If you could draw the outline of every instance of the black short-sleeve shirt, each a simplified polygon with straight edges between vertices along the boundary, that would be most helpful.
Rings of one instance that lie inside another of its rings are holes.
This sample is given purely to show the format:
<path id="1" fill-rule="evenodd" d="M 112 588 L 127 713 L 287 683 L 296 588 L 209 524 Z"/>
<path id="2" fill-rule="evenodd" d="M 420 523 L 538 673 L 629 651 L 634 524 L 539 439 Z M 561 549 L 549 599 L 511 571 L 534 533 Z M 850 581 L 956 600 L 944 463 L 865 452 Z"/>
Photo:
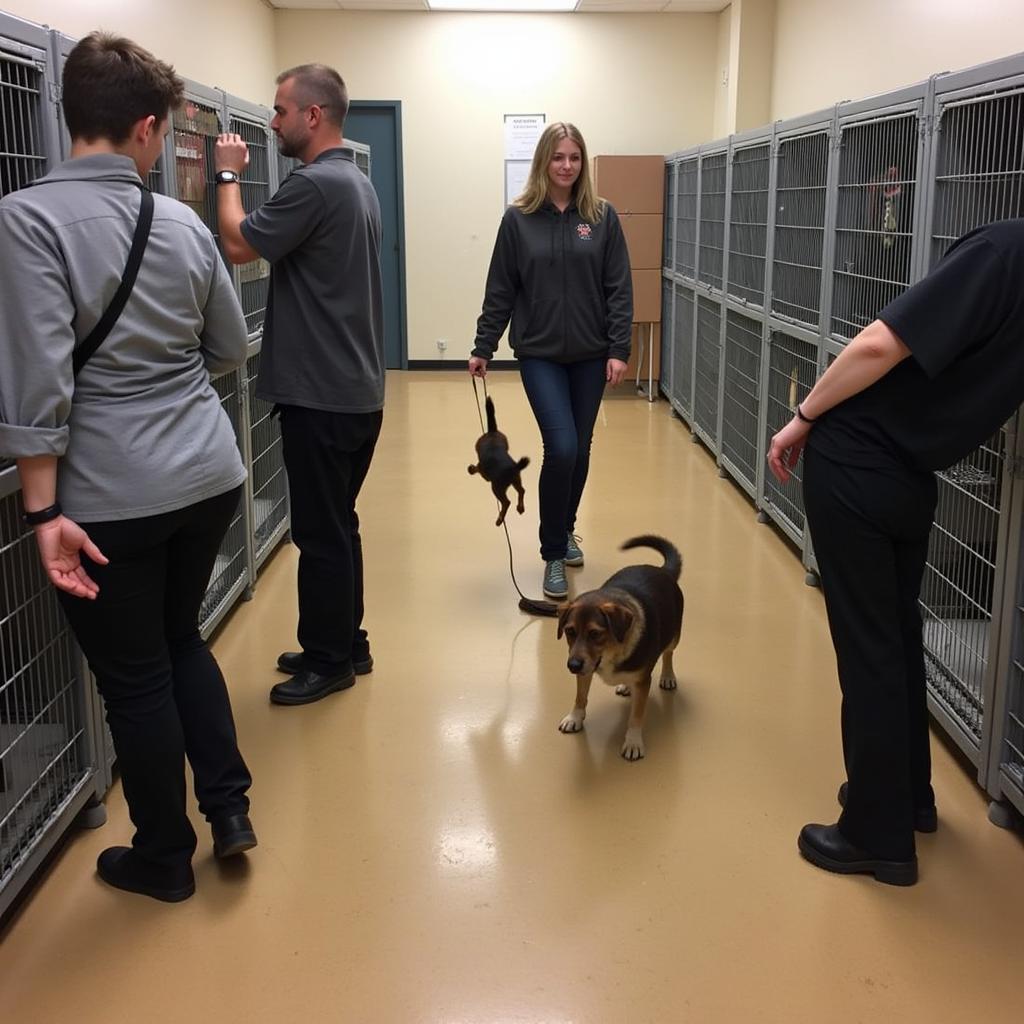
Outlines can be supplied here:
<path id="1" fill-rule="evenodd" d="M 809 434 L 808 444 L 836 462 L 873 467 L 903 466 L 919 470 L 941 470 L 960 460 L 995 433 L 1024 400 L 1024 219 L 997 222 L 969 233 L 955 243 L 927 277 L 886 306 L 878 315 L 913 353 L 873 385 L 824 414 Z"/>
<path id="2" fill-rule="evenodd" d="M 272 198 L 241 222 L 245 241 L 271 264 L 270 290 L 256 395 L 270 402 L 336 412 L 359 413 L 381 410 L 384 397 L 384 366 L 383 306 L 380 261 L 381 222 L 378 198 L 368 179 L 357 169 L 351 149 L 333 148 L 292 172 Z"/>

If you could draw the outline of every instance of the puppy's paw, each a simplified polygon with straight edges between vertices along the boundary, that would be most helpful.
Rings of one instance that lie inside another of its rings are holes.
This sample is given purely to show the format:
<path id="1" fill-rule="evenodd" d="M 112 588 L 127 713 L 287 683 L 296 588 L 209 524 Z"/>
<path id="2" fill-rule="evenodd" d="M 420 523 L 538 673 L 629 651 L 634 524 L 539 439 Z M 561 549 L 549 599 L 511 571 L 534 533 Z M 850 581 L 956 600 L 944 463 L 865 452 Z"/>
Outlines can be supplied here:
<path id="1" fill-rule="evenodd" d="M 583 726 L 585 713 L 575 709 L 564 717 L 559 724 L 559 731 L 566 733 L 575 733 L 583 730 Z"/>
<path id="2" fill-rule="evenodd" d="M 642 735 L 639 729 L 629 729 L 626 733 L 621 750 L 621 756 L 628 761 L 636 761 L 645 758 L 645 748 Z"/>
<path id="3" fill-rule="evenodd" d="M 616 695 L 627 697 L 631 695 L 631 689 L 628 685 L 620 684 L 615 687 L 614 691 Z"/>
<path id="4" fill-rule="evenodd" d="M 659 682 L 659 686 L 662 690 L 671 691 L 676 690 L 678 686 L 677 681 L 674 676 L 663 676 Z"/>

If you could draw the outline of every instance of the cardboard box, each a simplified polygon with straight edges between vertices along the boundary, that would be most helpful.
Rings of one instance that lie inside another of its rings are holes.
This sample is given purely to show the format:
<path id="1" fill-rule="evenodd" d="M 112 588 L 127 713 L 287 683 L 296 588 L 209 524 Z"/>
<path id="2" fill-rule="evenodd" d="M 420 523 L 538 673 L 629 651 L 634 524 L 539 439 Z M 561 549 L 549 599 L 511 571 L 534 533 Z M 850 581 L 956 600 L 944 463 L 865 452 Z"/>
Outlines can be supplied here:
<path id="1" fill-rule="evenodd" d="M 660 268 L 656 269 L 641 269 L 632 271 L 633 299 L 633 322 L 660 322 L 662 309 L 662 273 Z"/>
<path id="2" fill-rule="evenodd" d="M 627 244 L 632 269 L 660 269 L 662 265 L 663 247 L 663 218 L 657 214 L 624 214 L 620 219 Z"/>
<path id="3" fill-rule="evenodd" d="M 595 188 L 599 196 L 608 200 L 619 214 L 628 213 L 662 214 L 664 205 L 665 175 L 665 164 L 663 156 L 632 156 L 600 155 L 594 158 Z"/>

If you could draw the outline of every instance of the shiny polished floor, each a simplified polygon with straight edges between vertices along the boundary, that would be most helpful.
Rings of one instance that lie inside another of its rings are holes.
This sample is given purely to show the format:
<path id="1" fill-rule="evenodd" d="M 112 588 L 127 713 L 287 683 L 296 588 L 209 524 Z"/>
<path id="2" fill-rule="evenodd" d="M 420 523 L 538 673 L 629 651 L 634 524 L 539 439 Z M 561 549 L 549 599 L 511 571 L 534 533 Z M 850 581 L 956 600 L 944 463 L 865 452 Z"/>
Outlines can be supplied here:
<path id="1" fill-rule="evenodd" d="M 368 573 L 367 606 L 376 670 L 348 691 L 302 709 L 269 706 L 276 654 L 294 646 L 296 552 L 285 545 L 266 568 L 252 602 L 238 608 L 214 643 L 231 688 L 241 740 L 255 777 L 252 809 L 261 844 L 242 864 L 226 868 L 213 860 L 207 831 L 200 829 L 196 897 L 175 907 L 108 889 L 92 873 L 98 851 L 131 835 L 119 789 L 108 796 L 109 823 L 95 832 L 76 832 L 5 933 L 0 956 L 0 1014 L 6 1022 L 366 1022 L 370 1024 L 639 1024 L 643 1022 L 1020 1022 L 1024 917 L 1024 843 L 987 823 L 985 796 L 941 742 L 934 745 L 941 830 L 920 840 L 921 882 L 909 890 L 823 873 L 798 858 L 795 836 L 803 822 L 834 820 L 841 769 L 835 672 L 820 592 L 805 586 L 799 562 L 667 410 L 625 394 L 605 402 L 597 426 L 590 483 L 579 524 L 588 563 L 571 574 L 576 590 L 593 587 L 626 561 L 616 546 L 636 532 L 663 532 L 683 550 L 686 617 L 675 664 L 681 688 L 650 699 L 646 760 L 629 765 L 618 754 L 628 705 L 595 681 L 585 733 L 562 736 L 555 726 L 572 705 L 574 687 L 552 622 L 519 613 L 487 485 L 466 473 L 479 423 L 464 374 L 392 374 L 384 432 L 361 505 Z M 516 374 L 494 373 L 489 384 L 515 455 L 530 454 L 526 516 L 509 516 L 521 586 L 539 597 L 535 517 L 539 441 Z"/>

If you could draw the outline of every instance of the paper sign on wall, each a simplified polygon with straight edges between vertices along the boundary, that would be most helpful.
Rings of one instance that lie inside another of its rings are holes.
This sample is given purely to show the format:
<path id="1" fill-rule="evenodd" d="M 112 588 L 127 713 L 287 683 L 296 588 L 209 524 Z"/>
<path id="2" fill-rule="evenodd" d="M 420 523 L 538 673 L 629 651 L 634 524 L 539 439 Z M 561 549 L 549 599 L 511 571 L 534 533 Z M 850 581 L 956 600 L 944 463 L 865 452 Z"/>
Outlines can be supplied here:
<path id="1" fill-rule="evenodd" d="M 505 192 L 505 206 L 509 205 L 525 188 L 533 156 L 538 140 L 545 128 L 546 114 L 505 114 L 504 118 Z"/>

